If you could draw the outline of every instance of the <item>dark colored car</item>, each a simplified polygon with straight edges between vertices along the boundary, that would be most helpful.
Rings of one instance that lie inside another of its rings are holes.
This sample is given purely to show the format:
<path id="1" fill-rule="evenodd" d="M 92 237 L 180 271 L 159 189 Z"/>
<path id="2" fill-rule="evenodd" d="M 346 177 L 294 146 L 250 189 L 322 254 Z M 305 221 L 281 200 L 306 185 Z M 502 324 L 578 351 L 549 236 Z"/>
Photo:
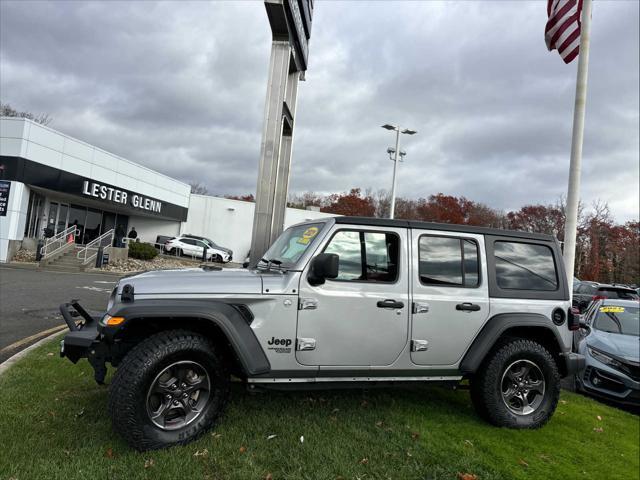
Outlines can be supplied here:
<path id="1" fill-rule="evenodd" d="M 181 236 L 183 237 L 196 239 L 202 241 L 212 248 L 226 252 L 229 254 L 229 261 L 233 261 L 233 252 L 230 248 L 223 247 L 217 244 L 210 239 L 206 237 L 190 234 L 185 234 Z"/>
<path id="2" fill-rule="evenodd" d="M 157 235 L 155 245 L 155 247 L 163 251 L 165 250 L 165 244 L 177 237 L 171 236 Z"/>
<path id="3" fill-rule="evenodd" d="M 593 301 L 603 299 L 638 300 L 638 295 L 636 291 L 628 287 L 623 286 L 583 281 L 573 293 L 573 306 L 577 308 L 582 314 L 586 310 Z"/>
<path id="4" fill-rule="evenodd" d="M 576 375 L 578 389 L 586 393 L 623 403 L 640 405 L 640 350 L 639 335 L 640 331 L 639 318 L 640 304 L 636 301 L 603 299 L 595 301 L 589 308 L 581 321 L 581 327 L 576 343 L 578 352 L 586 357 L 585 369 Z"/>

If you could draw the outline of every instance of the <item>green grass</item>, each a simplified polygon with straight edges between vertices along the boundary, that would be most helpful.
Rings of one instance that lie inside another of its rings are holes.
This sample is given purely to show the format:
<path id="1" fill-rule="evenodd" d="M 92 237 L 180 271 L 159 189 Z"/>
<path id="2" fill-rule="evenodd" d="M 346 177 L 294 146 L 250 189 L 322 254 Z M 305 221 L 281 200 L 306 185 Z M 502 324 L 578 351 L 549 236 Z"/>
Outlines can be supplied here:
<path id="1" fill-rule="evenodd" d="M 134 452 L 112 431 L 106 412 L 107 388 L 95 384 L 87 361 L 76 365 L 58 357 L 57 340 L 36 350 L 0 377 L 0 479 L 132 479 L 136 478 L 231 479 L 300 479 L 456 479 L 459 472 L 475 474 L 480 479 L 639 479 L 640 418 L 571 393 L 564 393 L 555 415 L 547 426 L 537 431 L 516 431 L 491 427 L 479 419 L 472 410 L 467 392 L 432 388 L 301 393 L 248 394 L 238 385 L 234 387 L 228 411 L 215 431 L 186 447 L 143 453 Z"/>

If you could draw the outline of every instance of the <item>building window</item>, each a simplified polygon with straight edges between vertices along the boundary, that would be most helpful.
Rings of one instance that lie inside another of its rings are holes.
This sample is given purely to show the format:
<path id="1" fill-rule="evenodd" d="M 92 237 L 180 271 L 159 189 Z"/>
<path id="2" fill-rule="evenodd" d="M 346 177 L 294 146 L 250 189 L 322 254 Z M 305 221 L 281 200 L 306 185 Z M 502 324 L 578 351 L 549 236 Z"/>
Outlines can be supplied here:
<path id="1" fill-rule="evenodd" d="M 558 279 L 552 250 L 548 247 L 543 245 L 516 242 L 496 241 L 494 245 L 494 252 L 496 268 L 496 278 L 498 287 L 504 289 L 551 291 L 558 290 Z"/>
<path id="2" fill-rule="evenodd" d="M 477 243 L 471 240 L 454 237 L 447 237 L 423 235 L 419 240 L 419 275 L 421 283 L 425 285 L 468 287 L 478 287 L 480 280 L 478 250 Z"/>
<path id="3" fill-rule="evenodd" d="M 397 235 L 392 233 L 361 231 L 352 231 L 342 230 L 335 234 L 326 248 L 325 252 L 339 255 L 339 271 L 337 281 L 359 281 L 392 283 L 396 281 L 398 276 L 399 244 L 399 239 Z"/>

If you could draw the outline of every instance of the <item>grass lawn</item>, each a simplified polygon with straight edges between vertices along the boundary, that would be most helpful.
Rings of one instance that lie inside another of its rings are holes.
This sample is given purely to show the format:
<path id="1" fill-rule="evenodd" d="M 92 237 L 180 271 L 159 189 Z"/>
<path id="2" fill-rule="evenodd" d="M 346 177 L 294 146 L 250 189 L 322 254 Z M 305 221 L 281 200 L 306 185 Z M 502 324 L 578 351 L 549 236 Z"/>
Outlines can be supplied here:
<path id="1" fill-rule="evenodd" d="M 476 475 L 478 479 L 639 479 L 640 418 L 574 394 L 563 393 L 556 414 L 547 426 L 538 431 L 516 431 L 491 427 L 474 415 L 467 392 L 423 387 L 389 390 L 248 394 L 239 385 L 234 388 L 227 413 L 216 430 L 189 446 L 140 454 L 130 449 L 112 432 L 106 412 L 107 388 L 96 385 L 87 361 L 75 366 L 58 356 L 57 340 L 37 349 L 0 378 L 0 479 L 133 479 L 137 478 L 198 479 L 457 479 L 460 472 Z"/>

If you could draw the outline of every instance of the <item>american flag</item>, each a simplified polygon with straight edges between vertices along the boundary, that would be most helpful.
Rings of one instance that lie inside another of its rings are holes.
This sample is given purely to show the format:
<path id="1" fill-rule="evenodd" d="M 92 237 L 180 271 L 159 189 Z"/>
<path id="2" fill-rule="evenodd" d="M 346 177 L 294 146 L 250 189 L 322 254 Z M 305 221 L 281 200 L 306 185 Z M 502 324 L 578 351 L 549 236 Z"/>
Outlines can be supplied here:
<path id="1" fill-rule="evenodd" d="M 569 63 L 578 56 L 580 44 L 581 20 L 581 16 L 583 0 L 548 0 L 547 10 L 548 18 L 545 30 L 545 41 L 549 51 L 556 49 L 565 63 Z"/>

